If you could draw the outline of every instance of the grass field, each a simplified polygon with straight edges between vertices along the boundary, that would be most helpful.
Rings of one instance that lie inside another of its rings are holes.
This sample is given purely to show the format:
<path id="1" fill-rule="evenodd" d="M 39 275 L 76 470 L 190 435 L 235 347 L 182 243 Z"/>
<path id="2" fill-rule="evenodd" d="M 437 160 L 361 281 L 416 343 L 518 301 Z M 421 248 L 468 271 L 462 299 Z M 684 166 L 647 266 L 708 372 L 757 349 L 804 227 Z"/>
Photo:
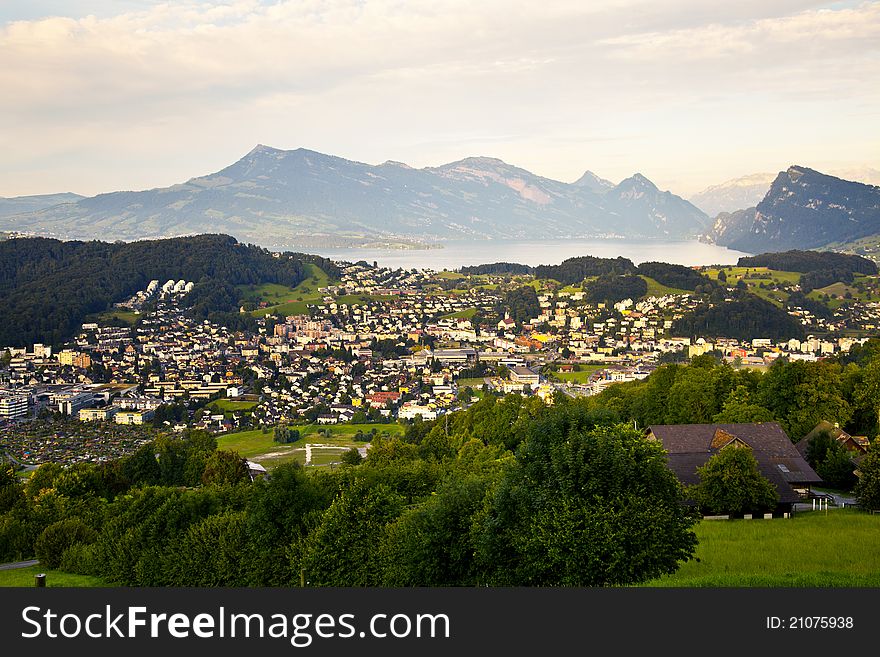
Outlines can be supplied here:
<path id="1" fill-rule="evenodd" d="M 343 424 L 339 425 L 308 425 L 291 427 L 299 430 L 301 437 L 298 441 L 284 445 L 274 442 L 274 432 L 264 433 L 260 430 L 246 431 L 217 436 L 218 449 L 237 451 L 241 456 L 268 465 L 274 465 L 294 459 L 304 461 L 303 449 L 307 443 L 329 445 L 342 448 L 348 448 L 354 446 L 364 446 L 363 442 L 355 441 L 354 437 L 359 430 L 368 433 L 375 428 L 379 434 L 387 431 L 391 436 L 403 435 L 404 427 L 398 424 Z M 321 435 L 320 431 L 330 431 L 330 436 Z"/>
<path id="2" fill-rule="evenodd" d="M 473 317 L 477 312 L 477 308 L 467 308 L 467 309 L 460 311 L 443 315 L 442 318 L 453 319 L 469 319 Z"/>
<path id="3" fill-rule="evenodd" d="M 462 378 L 457 380 L 456 382 L 459 388 L 459 389 L 467 387 L 481 389 L 485 382 L 484 378 L 480 377 L 481 378 Z"/>
<path id="4" fill-rule="evenodd" d="M 692 294 L 693 292 L 686 290 L 665 286 L 654 279 L 643 275 L 638 276 L 643 279 L 648 285 L 646 296 L 653 296 L 657 297 L 669 295 L 673 295 Z"/>
<path id="5" fill-rule="evenodd" d="M 241 410 L 244 411 L 250 410 L 257 406 L 259 402 L 236 401 L 228 399 L 220 399 L 212 402 L 207 406 L 210 408 L 214 408 L 218 411 L 223 412 L 229 412 Z"/>
<path id="6" fill-rule="evenodd" d="M 853 284 L 838 282 L 825 287 L 812 290 L 807 296 L 813 299 L 820 300 L 825 294 L 831 298 L 825 303 L 832 310 L 836 309 L 843 304 L 853 300 L 866 301 L 880 301 L 880 290 L 878 290 L 878 280 L 876 276 L 870 276 L 856 275 Z M 856 287 L 857 283 L 862 285 L 862 290 Z M 850 298 L 845 298 L 848 293 Z"/>
<path id="7" fill-rule="evenodd" d="M 871 515 L 850 509 L 834 509 L 828 512 L 803 512 L 790 519 L 754 520 L 702 521 L 695 529 L 699 542 L 696 552 L 697 559 L 684 563 L 676 573 L 648 582 L 647 586 L 687 587 L 880 587 L 880 552 L 877 548 L 880 535 L 880 515 Z"/>
<path id="8" fill-rule="evenodd" d="M 46 574 L 46 587 L 105 587 L 109 585 L 98 578 L 93 576 L 71 574 L 55 570 L 47 570 L 39 565 L 24 568 L 0 571 L 0 587 L 34 587 L 35 575 L 42 573 Z"/>
<path id="9" fill-rule="evenodd" d="M 600 364 L 590 364 L 584 365 L 580 365 L 581 371 L 565 373 L 553 372 L 551 376 L 562 382 L 569 382 L 581 384 L 585 384 L 593 372 L 603 369 L 605 369 L 606 365 Z"/>
<path id="10" fill-rule="evenodd" d="M 748 287 L 748 291 L 780 307 L 788 298 L 788 293 L 781 291 L 766 289 L 769 285 L 785 283 L 797 284 L 800 280 L 801 274 L 797 272 L 790 272 L 778 270 L 772 270 L 766 267 L 727 267 L 723 269 L 727 278 L 726 285 L 732 288 L 742 279 Z M 703 273 L 713 280 L 717 280 L 720 269 L 706 269 Z M 760 275 L 760 278 L 747 278 L 746 275 Z M 761 282 L 765 284 L 765 288 L 760 287 Z"/>
<path id="11" fill-rule="evenodd" d="M 294 315 L 307 313 L 309 304 L 320 303 L 323 298 L 323 294 L 318 289 L 333 284 L 327 274 L 317 266 L 310 263 L 305 263 L 308 273 L 308 277 L 294 288 L 275 284 L 265 284 L 258 286 L 251 290 L 246 286 L 237 287 L 245 299 L 256 302 L 264 301 L 270 304 L 268 307 L 255 310 L 250 313 L 256 316 L 263 316 L 269 314 Z"/>
<path id="12" fill-rule="evenodd" d="M 114 320 L 122 321 L 132 327 L 140 317 L 140 315 L 131 310 L 118 308 L 91 315 L 86 318 L 86 322 L 94 322 L 100 325 L 107 324 Z"/>

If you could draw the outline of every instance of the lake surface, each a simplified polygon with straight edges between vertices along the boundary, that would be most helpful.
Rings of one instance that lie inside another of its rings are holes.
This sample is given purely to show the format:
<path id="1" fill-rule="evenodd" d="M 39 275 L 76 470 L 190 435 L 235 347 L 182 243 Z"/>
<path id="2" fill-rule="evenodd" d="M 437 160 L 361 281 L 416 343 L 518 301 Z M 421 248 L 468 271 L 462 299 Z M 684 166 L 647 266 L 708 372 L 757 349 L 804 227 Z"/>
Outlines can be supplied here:
<path id="1" fill-rule="evenodd" d="M 415 250 L 364 248 L 322 249 L 311 247 L 308 251 L 336 260 L 353 262 L 363 260 L 388 268 L 452 270 L 465 266 L 502 262 L 511 262 L 534 266 L 545 264 L 554 265 L 568 258 L 587 255 L 606 258 L 625 257 L 637 265 L 648 260 L 689 266 L 700 265 L 735 265 L 739 257 L 750 254 L 696 241 L 675 241 L 607 239 L 570 239 L 566 240 L 477 240 L 444 242 L 442 248 Z"/>

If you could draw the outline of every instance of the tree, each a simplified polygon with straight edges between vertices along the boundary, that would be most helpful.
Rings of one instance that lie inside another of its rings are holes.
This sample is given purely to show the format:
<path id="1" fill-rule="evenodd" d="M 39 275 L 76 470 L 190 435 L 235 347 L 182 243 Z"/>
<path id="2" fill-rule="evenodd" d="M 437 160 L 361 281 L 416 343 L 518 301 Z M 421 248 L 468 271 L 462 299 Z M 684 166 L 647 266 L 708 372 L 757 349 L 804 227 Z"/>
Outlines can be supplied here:
<path id="1" fill-rule="evenodd" d="M 859 466 L 859 479 L 854 491 L 858 503 L 861 508 L 867 510 L 880 510 L 880 439 L 875 439 L 866 455 Z"/>
<path id="2" fill-rule="evenodd" d="M 711 418 L 714 423 L 742 423 L 769 422 L 774 420 L 773 414 L 767 409 L 753 402 L 751 393 L 746 385 L 739 385 L 727 398 L 720 413 Z"/>
<path id="3" fill-rule="evenodd" d="M 179 543 L 175 563 L 176 568 L 175 585 L 182 586 L 214 587 L 221 586 L 237 586 L 241 587 L 249 585 L 245 570 L 246 562 L 240 557 L 246 548 L 246 522 L 245 513 L 228 510 L 218 514 L 209 516 L 200 522 L 189 527 Z"/>
<path id="4" fill-rule="evenodd" d="M 0 514 L 3 514 L 15 506 L 17 502 L 22 499 L 23 495 L 22 487 L 18 481 L 13 466 L 0 461 Z"/>
<path id="5" fill-rule="evenodd" d="M 690 559 L 696 546 L 696 537 L 690 529 L 696 520 L 683 504 L 683 489 L 667 466 L 661 446 L 644 440 L 640 432 L 627 425 L 596 424 L 600 416 L 591 415 L 584 406 L 574 403 L 549 408 L 529 425 L 527 437 L 517 450 L 515 462 L 506 471 L 474 521 L 474 546 L 478 584 L 512 586 L 601 586 L 637 583 L 675 571 L 681 561 Z"/>
<path id="6" fill-rule="evenodd" d="M 683 369 L 676 377 L 674 383 L 668 390 L 668 394 L 666 410 L 666 422 L 671 424 L 708 423 L 718 411 L 715 389 L 715 378 L 714 371 L 698 365 Z"/>
<path id="7" fill-rule="evenodd" d="M 851 490 L 858 480 L 854 474 L 855 466 L 852 461 L 850 451 L 835 440 L 826 451 L 824 457 L 818 464 L 815 469 L 817 473 L 828 486 L 840 490 Z"/>
<path id="8" fill-rule="evenodd" d="M 356 447 L 352 447 L 352 448 L 343 453 L 341 457 L 341 462 L 346 464 L 353 465 L 359 465 L 363 461 L 363 457 L 361 455 L 359 451 Z"/>
<path id="9" fill-rule="evenodd" d="M 215 450 L 207 460 L 202 477 L 202 484 L 235 484 L 248 480 L 249 474 L 247 463 L 237 452 L 228 450 Z"/>
<path id="10" fill-rule="evenodd" d="M 41 491 L 54 488 L 56 479 L 63 472 L 63 468 L 60 464 L 52 462 L 46 462 L 37 467 L 32 473 L 25 486 L 25 491 L 30 498 L 35 498 L 39 495 Z"/>
<path id="11" fill-rule="evenodd" d="M 822 420 L 837 422 L 843 427 L 852 415 L 851 407 L 843 395 L 843 372 L 840 365 L 823 361 L 815 362 L 794 361 L 788 362 L 778 358 L 759 381 L 756 402 L 769 410 L 787 433 L 796 441 L 808 433 Z"/>
<path id="12" fill-rule="evenodd" d="M 293 443 L 300 439 L 300 434 L 299 430 L 291 428 L 285 425 L 279 425 L 274 428 L 273 433 L 273 441 L 277 443 L 286 444 Z"/>
<path id="13" fill-rule="evenodd" d="M 388 528 L 386 540 L 382 547 L 383 559 L 384 585 L 396 587 L 415 586 L 472 586 L 476 583 L 470 529 L 473 521 L 485 499 L 486 491 L 493 481 L 491 476 L 467 474 L 460 477 L 449 478 L 425 503 L 407 511 Z M 480 450 L 486 449 L 480 441 L 474 441 Z"/>
<path id="14" fill-rule="evenodd" d="M 775 487 L 760 473 L 757 462 L 750 448 L 734 446 L 729 446 L 722 449 L 708 460 L 705 465 L 696 469 L 701 482 L 688 488 L 688 494 L 703 508 L 714 514 L 729 514 L 736 515 L 748 512 L 772 510 L 778 502 L 779 494 Z"/>
<path id="15" fill-rule="evenodd" d="M 63 519 L 48 526 L 42 531 L 35 543 L 35 552 L 42 566 L 51 569 L 59 568 L 64 551 L 77 544 L 87 544 L 93 542 L 97 536 L 96 532 L 78 517 L 72 517 Z"/>
<path id="16" fill-rule="evenodd" d="M 311 586 L 377 586 L 381 584 L 382 577 L 378 546 L 382 543 L 386 525 L 398 517 L 403 507 L 403 499 L 385 484 L 375 484 L 359 479 L 340 493 L 322 516 L 320 521 L 304 541 L 294 544 L 292 552 L 292 566 L 295 572 L 303 572 L 306 583 Z"/>

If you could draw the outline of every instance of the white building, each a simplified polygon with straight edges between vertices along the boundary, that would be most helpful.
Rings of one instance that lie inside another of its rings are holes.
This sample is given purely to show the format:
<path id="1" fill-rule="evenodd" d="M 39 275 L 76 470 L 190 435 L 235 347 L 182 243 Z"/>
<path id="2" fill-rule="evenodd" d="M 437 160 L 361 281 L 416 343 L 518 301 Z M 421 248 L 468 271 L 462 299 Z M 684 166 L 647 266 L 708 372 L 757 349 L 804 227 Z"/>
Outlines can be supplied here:
<path id="1" fill-rule="evenodd" d="M 28 398 L 26 395 L 8 394 L 0 394 L 0 418 L 5 419 L 11 419 L 19 417 L 25 417 L 28 413 Z"/>

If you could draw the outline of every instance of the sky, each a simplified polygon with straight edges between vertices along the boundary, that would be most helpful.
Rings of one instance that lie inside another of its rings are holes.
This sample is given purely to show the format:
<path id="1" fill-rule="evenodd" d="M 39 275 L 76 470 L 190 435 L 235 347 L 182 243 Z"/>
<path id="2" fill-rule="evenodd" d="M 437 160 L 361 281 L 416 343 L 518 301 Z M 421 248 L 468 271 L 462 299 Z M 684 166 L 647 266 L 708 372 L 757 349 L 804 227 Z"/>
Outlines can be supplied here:
<path id="1" fill-rule="evenodd" d="M 880 1 L 830 3 L 793 0 L 741 0 L 721 3 L 702 0 L 479 0 L 182 0 L 4 0 L 0 12 L 0 197 L 71 191 L 86 195 L 166 186 L 223 169 L 260 143 L 282 149 L 306 148 L 374 165 L 392 159 L 417 167 L 436 166 L 470 156 L 492 156 L 546 177 L 571 183 L 587 169 L 615 183 L 637 172 L 683 197 L 729 179 L 757 172 L 778 172 L 795 163 L 823 171 L 880 165 Z"/>

